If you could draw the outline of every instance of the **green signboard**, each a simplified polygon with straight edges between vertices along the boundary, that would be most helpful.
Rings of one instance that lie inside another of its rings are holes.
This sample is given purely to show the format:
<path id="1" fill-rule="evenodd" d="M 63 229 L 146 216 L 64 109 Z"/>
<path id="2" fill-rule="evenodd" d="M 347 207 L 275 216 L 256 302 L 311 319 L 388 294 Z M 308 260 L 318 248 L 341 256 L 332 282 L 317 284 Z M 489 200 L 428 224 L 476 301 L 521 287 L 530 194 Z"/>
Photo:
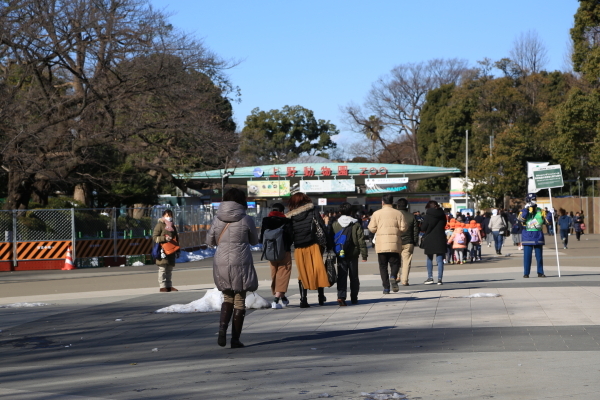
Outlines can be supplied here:
<path id="1" fill-rule="evenodd" d="M 552 166 L 541 167 L 533 170 L 533 176 L 536 188 L 539 189 L 546 189 L 562 187 L 564 186 L 563 178 L 561 169 L 561 165 L 550 165 Z"/>

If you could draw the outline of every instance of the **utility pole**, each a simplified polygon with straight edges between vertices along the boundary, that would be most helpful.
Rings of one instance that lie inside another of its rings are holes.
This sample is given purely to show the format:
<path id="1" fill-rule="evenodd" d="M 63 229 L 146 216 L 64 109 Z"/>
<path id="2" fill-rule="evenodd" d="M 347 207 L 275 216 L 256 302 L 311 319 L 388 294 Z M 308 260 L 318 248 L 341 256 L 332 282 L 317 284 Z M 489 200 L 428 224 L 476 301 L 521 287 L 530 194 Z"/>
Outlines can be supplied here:
<path id="1" fill-rule="evenodd" d="M 466 205 L 467 210 L 469 207 L 468 184 L 468 146 L 469 132 L 470 131 L 466 130 L 466 155 L 465 168 L 466 174 L 465 181 L 466 187 L 465 185 Z"/>

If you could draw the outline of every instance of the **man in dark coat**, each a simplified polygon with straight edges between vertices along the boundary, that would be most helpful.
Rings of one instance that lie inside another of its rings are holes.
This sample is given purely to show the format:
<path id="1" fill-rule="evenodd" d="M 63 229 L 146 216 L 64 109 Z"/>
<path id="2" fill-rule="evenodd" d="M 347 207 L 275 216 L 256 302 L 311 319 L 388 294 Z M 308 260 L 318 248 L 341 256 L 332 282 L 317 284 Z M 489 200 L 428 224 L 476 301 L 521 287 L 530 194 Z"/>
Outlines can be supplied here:
<path id="1" fill-rule="evenodd" d="M 438 266 L 438 277 L 437 284 L 442 285 L 444 262 L 444 256 L 447 250 L 445 230 L 446 222 L 446 215 L 437 202 L 432 200 L 427 203 L 424 221 L 421 226 L 421 230 L 424 234 L 424 252 L 427 257 L 427 266 L 428 278 L 423 284 L 431 284 L 435 283 L 433 277 L 433 257 L 435 255 Z"/>

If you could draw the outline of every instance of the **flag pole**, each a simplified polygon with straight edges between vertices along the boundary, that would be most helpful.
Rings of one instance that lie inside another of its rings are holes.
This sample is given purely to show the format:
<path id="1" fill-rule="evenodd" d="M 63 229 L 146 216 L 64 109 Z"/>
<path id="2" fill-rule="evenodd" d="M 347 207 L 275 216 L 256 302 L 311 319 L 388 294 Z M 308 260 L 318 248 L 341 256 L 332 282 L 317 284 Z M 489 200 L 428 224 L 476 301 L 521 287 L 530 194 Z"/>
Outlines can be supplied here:
<path id="1" fill-rule="evenodd" d="M 561 277 L 560 266 L 557 241 L 556 220 L 556 212 L 553 206 L 552 199 L 551 188 L 548 188 L 550 200 L 551 212 L 553 213 L 552 218 L 552 227 L 554 234 L 554 238 L 556 254 L 558 272 L 558 276 Z"/>

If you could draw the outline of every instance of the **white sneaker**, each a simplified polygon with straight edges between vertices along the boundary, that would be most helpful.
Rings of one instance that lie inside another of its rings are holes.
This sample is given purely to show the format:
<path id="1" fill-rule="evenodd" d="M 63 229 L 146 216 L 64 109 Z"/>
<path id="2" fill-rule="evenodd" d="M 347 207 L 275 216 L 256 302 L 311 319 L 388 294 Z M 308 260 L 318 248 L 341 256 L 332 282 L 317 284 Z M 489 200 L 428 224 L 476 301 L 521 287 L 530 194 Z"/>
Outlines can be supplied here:
<path id="1" fill-rule="evenodd" d="M 272 307 L 272 309 L 281 309 L 285 307 L 283 305 L 279 303 L 279 298 L 275 298 L 271 305 Z"/>

